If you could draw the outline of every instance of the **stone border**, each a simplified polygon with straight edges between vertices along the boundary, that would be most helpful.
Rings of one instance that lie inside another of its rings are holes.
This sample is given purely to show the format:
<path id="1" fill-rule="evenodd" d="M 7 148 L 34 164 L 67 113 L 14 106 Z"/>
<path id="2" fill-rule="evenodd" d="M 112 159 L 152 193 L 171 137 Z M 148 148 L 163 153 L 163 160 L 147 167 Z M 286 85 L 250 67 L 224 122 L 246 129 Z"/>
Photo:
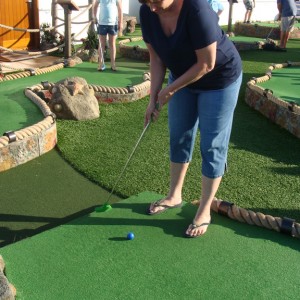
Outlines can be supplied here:
<path id="1" fill-rule="evenodd" d="M 268 38 L 278 40 L 280 40 L 280 27 L 279 23 L 274 21 L 275 22 L 267 22 L 277 25 L 277 27 L 271 27 L 260 25 L 256 23 L 248 23 L 236 22 L 234 26 L 234 31 L 236 35 L 240 35 L 245 36 L 262 38 L 264 39 Z M 300 29 L 298 28 L 294 28 L 293 32 L 291 32 L 290 37 L 292 39 L 299 39 L 300 37 Z"/>
<path id="2" fill-rule="evenodd" d="M 265 42 L 261 41 L 255 42 L 240 42 L 232 41 L 238 51 L 255 50 L 263 49 Z"/>
<path id="3" fill-rule="evenodd" d="M 148 49 L 142 48 L 138 46 L 130 46 L 126 45 L 126 44 L 131 42 L 143 40 L 143 38 L 141 37 L 137 37 L 135 38 L 125 39 L 119 42 L 119 50 L 122 56 L 125 57 L 138 60 L 141 61 L 150 61 L 150 57 L 149 54 Z M 253 50 L 263 49 L 264 41 L 254 42 L 242 42 L 232 41 L 238 51 Z"/>
<path id="4" fill-rule="evenodd" d="M 17 131 L 11 131 L 0 138 L 0 172 L 17 166 L 38 157 L 54 148 L 57 142 L 57 133 L 55 116 L 48 107 L 45 102 L 35 95 L 35 93 L 29 89 L 25 89 L 25 95 L 39 107 L 45 117 L 44 120 L 36 124 Z"/>
<path id="5" fill-rule="evenodd" d="M 143 38 L 141 37 L 137 37 L 133 38 L 125 39 L 119 42 L 119 50 L 121 55 L 128 58 L 135 59 L 141 61 L 150 61 L 150 57 L 148 49 L 141 48 L 138 46 L 131 46 L 125 45 L 130 42 L 139 41 L 143 40 Z"/>
<path id="6" fill-rule="evenodd" d="M 274 96 L 271 90 L 261 88 L 256 84 L 264 82 L 272 79 L 272 72 L 274 69 L 278 69 L 286 67 L 296 66 L 300 66 L 300 62 L 288 62 L 281 64 L 274 64 L 269 67 L 265 75 L 261 77 L 257 78 L 252 78 L 247 84 L 245 96 L 245 102 L 251 107 L 258 111 L 262 114 L 268 118 L 273 122 L 279 125 L 287 130 L 300 139 L 300 106 L 292 102 L 288 102 Z"/>

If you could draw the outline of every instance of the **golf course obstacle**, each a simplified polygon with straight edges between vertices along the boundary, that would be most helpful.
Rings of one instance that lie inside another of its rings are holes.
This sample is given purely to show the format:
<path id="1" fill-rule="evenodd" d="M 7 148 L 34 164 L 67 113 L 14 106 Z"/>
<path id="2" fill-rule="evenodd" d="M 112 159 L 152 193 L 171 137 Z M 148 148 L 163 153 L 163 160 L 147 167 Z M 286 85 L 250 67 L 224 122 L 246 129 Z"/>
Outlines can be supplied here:
<path id="1" fill-rule="evenodd" d="M 245 96 L 245 102 L 251 107 L 258 111 L 265 116 L 275 123 L 279 125 L 287 130 L 300 139 L 300 106 L 293 102 L 285 101 L 273 95 L 273 91 L 269 89 L 264 89 L 257 84 L 265 82 L 272 79 L 272 70 L 277 69 L 295 66 L 300 67 L 300 62 L 288 62 L 280 64 L 272 64 L 268 69 L 265 75 L 261 77 L 257 78 L 252 78 L 247 84 Z"/>
<path id="2" fill-rule="evenodd" d="M 121 40 L 119 43 L 119 51 L 122 56 L 125 57 L 138 60 L 141 61 L 150 61 L 150 57 L 149 52 L 147 48 L 139 47 L 137 44 L 136 46 L 128 45 L 128 43 L 141 41 L 144 39 L 141 37 L 133 37 L 135 38 L 130 38 Z"/>
<path id="3" fill-rule="evenodd" d="M 0 172 L 17 166 L 38 157 L 54 148 L 57 142 L 56 113 L 52 112 L 47 103 L 47 99 L 42 99 L 41 96 L 47 94 L 46 92 L 51 92 L 52 87 L 56 84 L 48 82 L 41 82 L 43 83 L 26 88 L 24 92 L 26 97 L 36 104 L 40 109 L 45 117 L 44 120 L 36 124 L 17 131 L 7 131 L 0 138 Z M 95 93 L 95 96 L 99 102 L 106 103 L 126 103 L 135 101 L 143 98 L 150 93 L 150 72 L 145 72 L 142 77 L 142 82 L 136 85 L 132 85 L 125 87 L 115 87 L 99 85 L 92 85 L 88 84 L 89 88 L 93 89 Z"/>
<path id="4" fill-rule="evenodd" d="M 40 109 L 45 117 L 42 121 L 30 126 L 17 131 L 8 131 L 4 133 L 2 137 L 0 137 L 0 172 L 12 168 L 29 161 L 53 149 L 57 142 L 57 136 L 56 119 L 55 114 L 53 114 L 45 102 L 33 92 L 29 89 L 25 89 L 25 93 L 26 97 L 36 104 Z"/>
<path id="5" fill-rule="evenodd" d="M 136 37 L 132 38 L 124 39 L 123 40 L 119 42 L 119 48 L 120 54 L 124 57 L 141 61 L 145 61 L 148 62 L 150 61 L 150 57 L 148 49 L 147 49 L 145 43 L 143 46 L 142 44 L 138 45 L 143 39 L 142 37 Z M 234 40 L 234 38 L 229 36 L 238 51 L 254 50 L 263 49 L 263 47 L 265 43 L 266 42 L 262 40 L 260 41 L 240 41 Z"/>
<path id="6" fill-rule="evenodd" d="M 295 222 L 293 219 L 287 218 L 274 217 L 270 215 L 266 215 L 260 212 L 255 212 L 237 206 L 233 203 L 215 198 L 212 203 L 211 208 L 213 211 L 221 215 L 223 215 L 237 221 L 251 225 L 254 225 L 272 230 L 289 235 L 293 237 L 300 238 L 300 224 Z M 199 206 L 200 201 L 196 200 L 191 203 Z"/>
<path id="7" fill-rule="evenodd" d="M 256 37 L 264 39 L 271 38 L 271 39 L 280 40 L 280 22 L 278 21 L 270 21 L 266 22 L 260 22 L 250 23 L 236 22 L 234 26 L 234 31 L 236 35 L 247 36 L 252 37 Z M 293 30 L 290 34 L 290 38 L 293 39 L 299 39 L 300 37 L 300 29 L 297 25 L 297 22 L 296 25 Z M 266 23 L 268 23 L 268 27 Z"/>
<path id="8" fill-rule="evenodd" d="M 144 72 L 142 78 L 143 81 L 141 83 L 134 85 L 129 85 L 125 87 L 116 87 L 101 85 L 88 84 L 88 87 L 93 90 L 98 101 L 102 103 L 126 103 L 135 101 L 140 99 L 150 94 L 150 72 Z M 52 88 L 54 87 L 55 83 L 47 82 L 47 87 L 42 84 L 38 84 L 26 89 L 35 92 L 35 97 L 37 97 L 42 101 L 43 101 L 40 97 L 41 93 L 39 92 L 47 91 L 51 93 Z"/>

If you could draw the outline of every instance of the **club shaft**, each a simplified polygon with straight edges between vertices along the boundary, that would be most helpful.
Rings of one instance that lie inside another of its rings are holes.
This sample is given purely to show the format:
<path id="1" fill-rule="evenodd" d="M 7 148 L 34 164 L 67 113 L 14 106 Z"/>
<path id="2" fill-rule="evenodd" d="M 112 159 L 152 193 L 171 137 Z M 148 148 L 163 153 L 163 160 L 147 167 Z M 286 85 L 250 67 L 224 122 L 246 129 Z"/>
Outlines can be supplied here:
<path id="1" fill-rule="evenodd" d="M 139 144 L 148 128 L 151 122 L 150 120 L 144 128 L 139 138 L 130 155 L 119 176 L 116 181 L 105 203 L 105 206 L 108 203 L 111 197 L 123 175 L 127 167 Z"/>

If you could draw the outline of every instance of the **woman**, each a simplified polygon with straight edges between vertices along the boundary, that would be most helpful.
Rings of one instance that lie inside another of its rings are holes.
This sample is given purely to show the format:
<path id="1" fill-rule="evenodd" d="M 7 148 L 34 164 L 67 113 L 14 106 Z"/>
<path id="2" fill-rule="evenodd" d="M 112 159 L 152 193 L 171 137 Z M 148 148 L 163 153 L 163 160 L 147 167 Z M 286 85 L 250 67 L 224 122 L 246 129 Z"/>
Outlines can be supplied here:
<path id="1" fill-rule="evenodd" d="M 242 76 L 241 61 L 237 50 L 218 25 L 218 16 L 210 7 L 207 0 L 138 0 L 143 4 L 140 9 L 140 16 L 143 38 L 149 50 L 150 56 L 151 88 L 150 99 L 145 115 L 145 125 L 153 118 L 154 122 L 159 116 L 159 112 L 164 105 L 168 104 L 170 140 L 170 187 L 168 195 L 164 198 L 151 204 L 148 213 L 152 215 L 160 213 L 168 209 L 180 206 L 182 201 L 182 191 L 184 180 L 192 155 L 196 133 L 199 127 L 201 140 L 200 148 L 202 159 L 202 178 L 201 201 L 199 207 L 192 223 L 187 229 L 185 233 L 187 237 L 196 237 L 205 233 L 211 220 L 210 207 L 217 191 L 226 167 L 227 154 L 234 110 L 237 102 Z M 168 85 L 162 88 L 167 68 L 170 72 Z"/>
<path id="2" fill-rule="evenodd" d="M 99 48 L 98 46 L 99 62 L 98 71 L 104 71 L 106 67 L 104 61 L 104 57 L 107 35 L 109 44 L 110 52 L 111 70 L 116 71 L 115 59 L 116 57 L 116 42 L 118 31 L 122 34 L 123 21 L 122 6 L 122 0 L 94 0 L 93 11 L 94 19 L 98 25 L 97 29 L 99 37 Z M 97 20 L 97 11 L 100 2 L 99 20 Z"/>

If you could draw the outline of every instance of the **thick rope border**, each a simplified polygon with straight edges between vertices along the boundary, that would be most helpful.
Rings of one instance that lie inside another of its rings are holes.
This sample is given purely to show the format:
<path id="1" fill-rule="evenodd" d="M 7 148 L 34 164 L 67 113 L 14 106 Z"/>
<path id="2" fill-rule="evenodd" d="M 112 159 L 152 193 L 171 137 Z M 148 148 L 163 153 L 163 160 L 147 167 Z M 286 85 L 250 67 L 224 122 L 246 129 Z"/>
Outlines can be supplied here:
<path id="1" fill-rule="evenodd" d="M 211 210 L 219 214 L 224 215 L 234 220 L 251 225 L 262 227 L 279 232 L 286 233 L 293 237 L 300 238 L 300 224 L 292 220 L 286 218 L 274 217 L 270 215 L 265 215 L 260 212 L 256 212 L 239 207 L 232 203 L 215 198 L 211 205 Z M 287 231 L 285 223 L 287 219 L 291 221 Z M 196 200 L 191 203 L 197 206 L 200 204 L 200 201 Z"/>
<path id="2" fill-rule="evenodd" d="M 261 101 L 272 104 L 277 108 L 281 108 L 284 112 L 285 117 L 294 121 L 290 122 L 295 126 L 282 122 L 281 118 L 272 115 L 271 120 L 277 124 L 281 126 L 290 132 L 297 137 L 300 138 L 300 106 L 294 103 L 290 103 L 274 96 L 271 92 L 260 87 L 257 84 L 271 80 L 272 76 L 272 70 L 277 69 L 294 66 L 300 66 L 300 62 L 288 62 L 280 64 L 272 64 L 267 70 L 265 75 L 261 77 L 256 78 L 252 78 L 247 84 L 245 96 L 245 102 L 250 106 L 264 115 L 269 118 L 268 112 L 266 112 L 262 109 L 264 105 L 258 105 L 258 102 Z"/>

